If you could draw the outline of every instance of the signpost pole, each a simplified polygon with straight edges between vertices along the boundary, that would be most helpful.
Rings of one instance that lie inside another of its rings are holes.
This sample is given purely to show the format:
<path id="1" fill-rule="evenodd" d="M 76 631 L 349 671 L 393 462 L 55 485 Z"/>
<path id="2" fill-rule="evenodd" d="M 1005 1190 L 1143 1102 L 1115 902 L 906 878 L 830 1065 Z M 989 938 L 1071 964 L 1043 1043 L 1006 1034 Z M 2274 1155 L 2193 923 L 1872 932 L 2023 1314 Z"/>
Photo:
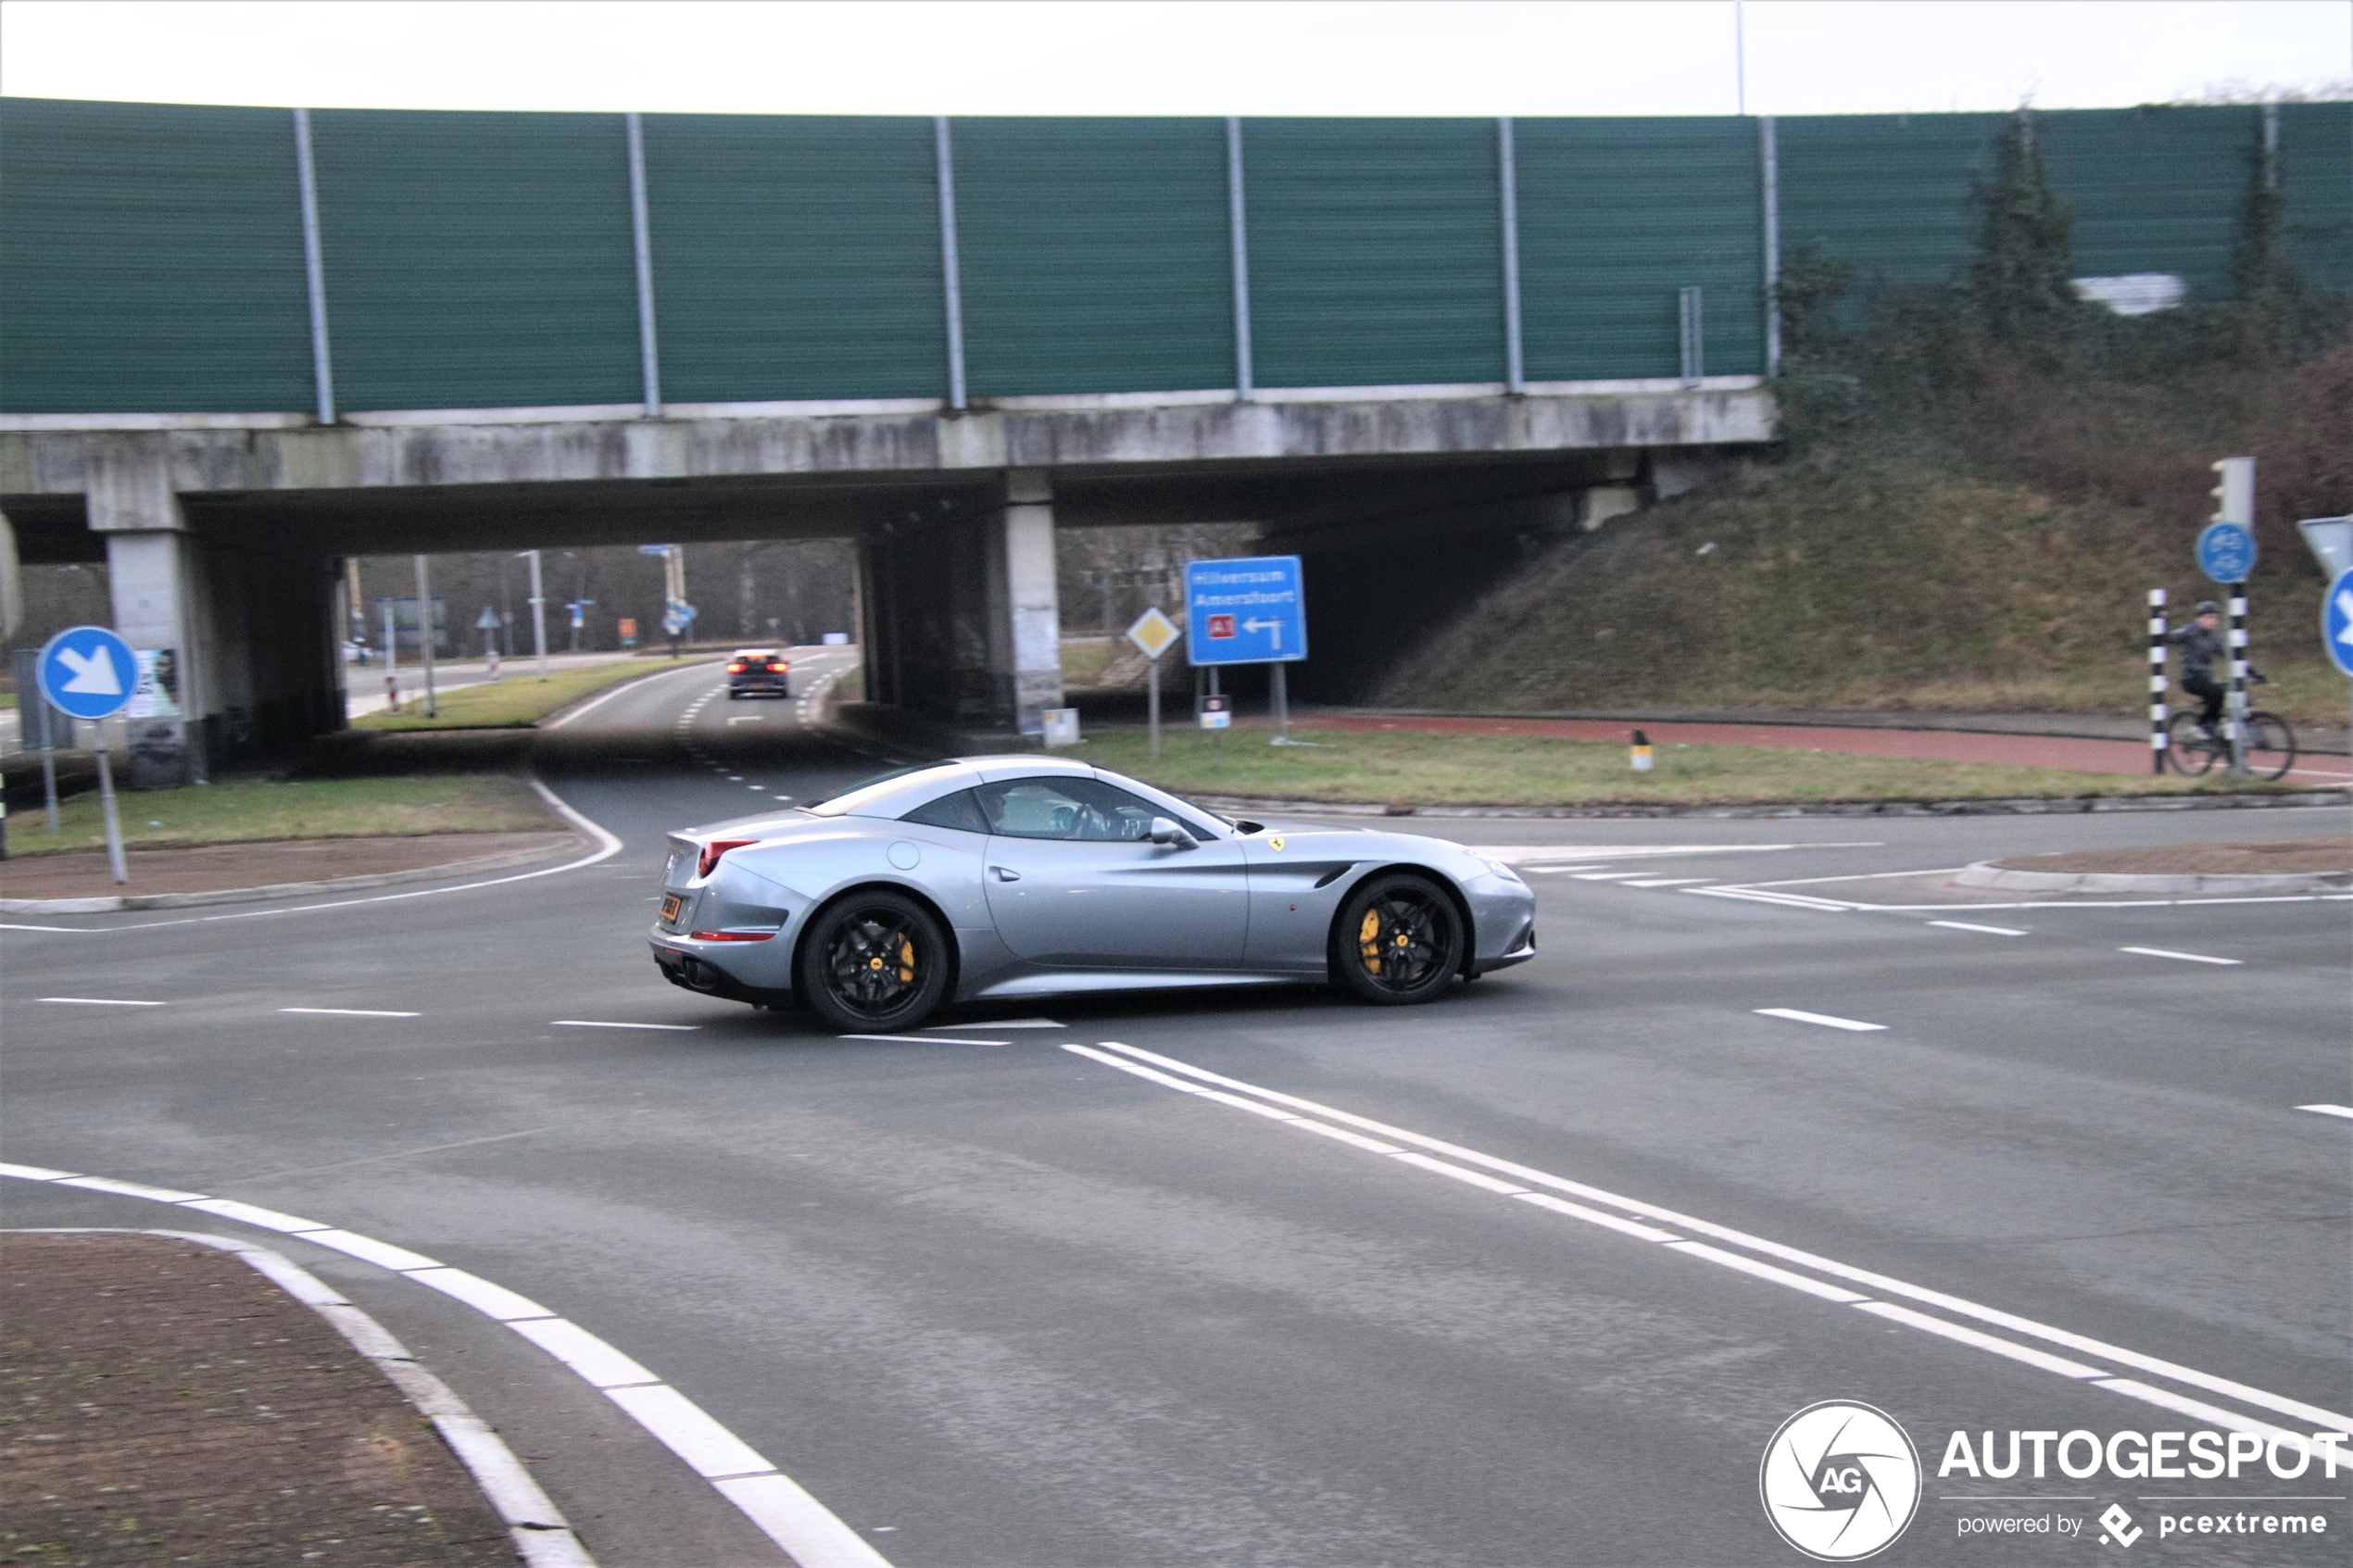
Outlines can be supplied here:
<path id="1" fill-rule="evenodd" d="M 1149 696 L 1148 704 L 1150 736 L 1150 756 L 1156 760 L 1161 755 L 1161 700 L 1160 660 L 1156 657 L 1149 659 Z"/>
<path id="2" fill-rule="evenodd" d="M 421 655 L 424 684 L 426 718 L 437 718 L 437 696 L 435 693 L 434 632 L 427 557 L 421 553 L 414 557 L 417 594 Z"/>
<path id="3" fill-rule="evenodd" d="M 2167 590 L 2158 587 L 2148 591 L 2149 715 L 2150 719 L 2152 773 L 2162 775 L 2166 765 L 2168 742 L 2167 674 Z"/>
<path id="4" fill-rule="evenodd" d="M 1224 730 L 1222 726 L 1212 731 L 1215 770 L 1222 772 L 1222 740 Z M 1215 697 L 1221 696 L 1219 666 L 1212 665 L 1208 672 L 1209 696 Z"/>
<path id="5" fill-rule="evenodd" d="M 526 552 L 530 566 L 530 602 L 533 624 L 534 643 L 538 679 L 543 682 L 548 680 L 548 672 L 544 609 L 546 602 L 542 576 L 541 552 L 535 548 Z"/>
<path id="6" fill-rule="evenodd" d="M 44 824 L 47 832 L 54 834 L 59 832 L 59 822 L 55 764 L 52 707 L 40 691 L 37 674 L 32 684 L 34 709 L 38 718 L 44 791 Z M 23 696 L 24 684 L 19 682 L 20 714 Z"/>
<path id="7" fill-rule="evenodd" d="M 1278 746 L 1289 744 L 1289 725 L 1286 665 L 1276 661 L 1270 668 L 1271 701 L 1275 734 L 1269 744 Z"/>
<path id="8" fill-rule="evenodd" d="M 100 784 L 103 819 L 112 880 L 119 885 L 127 884 L 127 871 L 121 836 L 117 802 L 107 748 L 101 734 L 96 750 Z"/>
<path id="9" fill-rule="evenodd" d="M 384 680 L 387 698 L 387 711 L 398 712 L 398 696 L 396 681 L 396 608 L 394 599 L 388 596 L 383 600 L 385 649 Z"/>

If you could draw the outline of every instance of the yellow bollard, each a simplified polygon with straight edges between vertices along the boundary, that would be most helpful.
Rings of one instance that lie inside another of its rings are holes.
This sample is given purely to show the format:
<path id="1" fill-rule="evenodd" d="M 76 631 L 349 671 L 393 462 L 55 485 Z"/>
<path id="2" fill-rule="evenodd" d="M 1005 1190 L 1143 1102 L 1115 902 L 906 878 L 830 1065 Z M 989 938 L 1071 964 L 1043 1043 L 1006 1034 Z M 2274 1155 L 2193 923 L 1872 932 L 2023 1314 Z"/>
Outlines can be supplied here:
<path id="1" fill-rule="evenodd" d="M 1643 730 L 1636 729 L 1632 733 L 1629 749 L 1629 760 L 1632 771 L 1639 773 L 1649 773 L 1654 768 L 1654 749 Z"/>

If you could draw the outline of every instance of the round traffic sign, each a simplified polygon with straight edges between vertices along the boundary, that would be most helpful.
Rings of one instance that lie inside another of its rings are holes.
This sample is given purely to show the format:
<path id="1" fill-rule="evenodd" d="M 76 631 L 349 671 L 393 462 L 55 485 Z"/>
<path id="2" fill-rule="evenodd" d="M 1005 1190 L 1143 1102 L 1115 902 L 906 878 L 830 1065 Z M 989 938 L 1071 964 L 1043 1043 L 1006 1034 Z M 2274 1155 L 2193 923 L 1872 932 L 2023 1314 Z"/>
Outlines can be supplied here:
<path id="1" fill-rule="evenodd" d="M 2196 551 L 2199 568 L 2212 582 L 2226 585 L 2244 583 L 2251 576 L 2258 555 L 2256 540 L 2250 529 L 2237 522 L 2219 521 L 2208 524 L 2197 537 Z"/>
<path id="2" fill-rule="evenodd" d="M 2323 600 L 2322 619 L 2322 642 L 2330 657 L 2341 672 L 2353 677 L 2353 568 L 2348 568 L 2337 575 L 2329 587 Z"/>
<path id="3" fill-rule="evenodd" d="M 116 633 L 102 627 L 83 625 L 59 632 L 44 645 L 37 661 L 38 681 L 44 696 L 54 707 L 78 720 L 95 721 L 112 716 L 127 707 L 137 683 L 137 657 L 128 643 Z"/>

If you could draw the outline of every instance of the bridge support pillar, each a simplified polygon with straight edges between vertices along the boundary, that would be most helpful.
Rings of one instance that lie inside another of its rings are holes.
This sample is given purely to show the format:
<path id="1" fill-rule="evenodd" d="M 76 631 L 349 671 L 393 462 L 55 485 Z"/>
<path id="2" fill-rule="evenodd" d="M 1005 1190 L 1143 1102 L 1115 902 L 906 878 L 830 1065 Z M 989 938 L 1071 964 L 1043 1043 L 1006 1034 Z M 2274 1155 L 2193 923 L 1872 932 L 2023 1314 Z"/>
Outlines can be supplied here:
<path id="1" fill-rule="evenodd" d="M 106 539 L 115 629 L 136 648 L 171 655 L 157 663 L 163 710 L 130 718 L 132 784 L 156 787 L 203 780 L 212 767 L 240 752 L 307 737 L 343 726 L 344 700 L 334 625 L 332 563 L 315 558 L 236 548 L 196 533 L 172 488 L 164 435 L 143 433 L 97 437 L 84 449 L 88 526 Z"/>
<path id="2" fill-rule="evenodd" d="M 1063 703 L 1051 493 L 1044 474 L 1012 470 L 997 504 L 975 517 L 909 520 L 868 538 L 862 546 L 862 604 L 866 622 L 868 689 L 871 699 L 975 734 L 1042 734 L 1044 710 Z"/>

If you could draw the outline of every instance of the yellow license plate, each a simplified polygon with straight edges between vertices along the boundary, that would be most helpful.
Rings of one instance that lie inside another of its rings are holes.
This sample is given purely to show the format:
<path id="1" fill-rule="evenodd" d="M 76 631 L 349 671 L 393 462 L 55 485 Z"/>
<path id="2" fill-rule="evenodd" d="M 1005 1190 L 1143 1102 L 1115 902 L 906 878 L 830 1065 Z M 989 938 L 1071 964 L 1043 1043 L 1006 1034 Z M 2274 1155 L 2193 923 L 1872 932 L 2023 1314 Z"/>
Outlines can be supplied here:
<path id="1" fill-rule="evenodd" d="M 664 922 L 673 922 L 678 918 L 683 909 L 684 900 L 682 895 L 669 894 L 663 897 L 661 918 Z"/>

